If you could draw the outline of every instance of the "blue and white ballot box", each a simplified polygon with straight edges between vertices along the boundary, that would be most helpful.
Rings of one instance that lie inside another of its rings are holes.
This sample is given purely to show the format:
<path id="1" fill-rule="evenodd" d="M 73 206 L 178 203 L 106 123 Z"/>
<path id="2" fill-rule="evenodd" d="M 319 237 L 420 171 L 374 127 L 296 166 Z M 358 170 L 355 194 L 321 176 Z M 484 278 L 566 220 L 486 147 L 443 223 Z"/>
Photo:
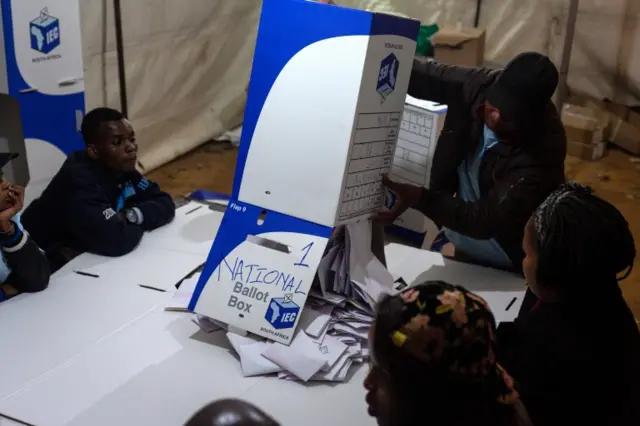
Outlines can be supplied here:
<path id="1" fill-rule="evenodd" d="M 191 310 L 282 343 L 289 345 L 333 226 L 369 218 L 384 205 L 384 190 L 381 185 L 381 174 L 388 172 L 392 163 L 415 51 L 419 21 L 300 0 L 264 0 L 258 34 L 232 197 L 190 306 Z"/>
<path id="2" fill-rule="evenodd" d="M 26 186 L 26 203 L 39 196 L 70 153 L 84 147 L 80 130 L 80 126 L 85 110 L 83 55 L 79 0 L 0 0 L 1 15 L 0 26 L 0 59 L 0 109 L 3 119 L 0 123 L 0 149 L 16 152 L 22 155 L 7 167 L 8 179 L 17 184 Z"/>

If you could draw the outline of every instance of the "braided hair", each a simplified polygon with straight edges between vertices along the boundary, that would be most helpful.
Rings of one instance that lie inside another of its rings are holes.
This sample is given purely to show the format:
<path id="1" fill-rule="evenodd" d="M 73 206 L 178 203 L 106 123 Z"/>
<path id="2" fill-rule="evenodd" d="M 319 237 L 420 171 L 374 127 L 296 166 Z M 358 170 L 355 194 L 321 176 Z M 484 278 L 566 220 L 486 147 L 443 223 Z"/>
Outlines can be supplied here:
<path id="1" fill-rule="evenodd" d="M 590 283 L 603 282 L 613 282 L 626 278 L 631 272 L 636 254 L 634 239 L 627 222 L 621 213 L 610 203 L 594 195 L 589 187 L 572 182 L 563 185 L 551 194 L 535 211 L 532 219 L 538 251 L 537 281 L 542 285 L 557 285 L 561 291 L 566 293 Z"/>

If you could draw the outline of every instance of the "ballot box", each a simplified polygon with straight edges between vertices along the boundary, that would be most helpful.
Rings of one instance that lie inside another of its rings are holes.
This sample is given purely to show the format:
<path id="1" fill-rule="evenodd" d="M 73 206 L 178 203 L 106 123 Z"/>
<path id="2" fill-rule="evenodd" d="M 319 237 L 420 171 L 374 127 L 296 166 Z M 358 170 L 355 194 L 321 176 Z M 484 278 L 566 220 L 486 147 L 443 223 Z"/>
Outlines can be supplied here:
<path id="1" fill-rule="evenodd" d="M 439 136 L 442 131 L 448 106 L 407 96 L 399 133 L 398 141 L 389 175 L 392 180 L 420 186 L 428 187 L 431 175 L 432 162 Z M 422 246 L 427 232 L 432 234 L 437 233 L 437 227 L 431 220 L 418 211 L 410 208 L 396 219 L 390 231 L 413 242 L 417 246 Z M 391 207 L 395 202 L 395 196 L 391 192 L 387 194 L 386 203 L 387 207 Z"/>
<path id="2" fill-rule="evenodd" d="M 371 216 L 384 202 L 381 174 L 388 172 L 392 162 L 415 52 L 419 22 L 394 16 L 305 1 L 287 0 L 266 0 L 263 4 L 234 185 L 233 196 L 240 201 L 327 226 L 337 225 Z"/>
<path id="3" fill-rule="evenodd" d="M 257 39 L 232 196 L 189 307 L 193 311 L 284 344 L 290 343 L 329 237 L 335 225 L 367 219 L 384 205 L 384 192 L 380 176 L 390 170 L 396 145 L 420 22 L 404 18 L 300 0 L 264 0 Z"/>

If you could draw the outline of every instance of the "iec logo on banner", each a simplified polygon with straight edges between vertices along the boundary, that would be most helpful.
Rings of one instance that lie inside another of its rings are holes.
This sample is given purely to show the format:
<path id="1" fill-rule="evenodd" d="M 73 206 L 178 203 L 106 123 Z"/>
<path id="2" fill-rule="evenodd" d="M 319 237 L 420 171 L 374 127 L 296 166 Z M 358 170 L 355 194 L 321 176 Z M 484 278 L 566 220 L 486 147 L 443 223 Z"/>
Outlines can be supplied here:
<path id="1" fill-rule="evenodd" d="M 31 48 L 43 54 L 48 54 L 60 45 L 60 32 L 59 19 L 48 14 L 48 8 L 44 8 L 40 13 L 40 16 L 30 22 L 30 26 Z"/>
<path id="2" fill-rule="evenodd" d="M 391 94 L 395 89 L 395 88 L 399 65 L 399 61 L 393 53 L 381 61 L 381 65 L 378 78 L 377 87 L 377 91 L 382 98 L 383 103 L 389 94 Z"/>
<path id="3" fill-rule="evenodd" d="M 272 298 L 269 304 L 269 306 L 265 315 L 265 319 L 277 330 L 284 329 L 293 328 L 295 324 L 298 315 L 300 311 L 300 307 L 296 303 L 291 300 L 291 295 L 285 295 L 285 298 Z"/>

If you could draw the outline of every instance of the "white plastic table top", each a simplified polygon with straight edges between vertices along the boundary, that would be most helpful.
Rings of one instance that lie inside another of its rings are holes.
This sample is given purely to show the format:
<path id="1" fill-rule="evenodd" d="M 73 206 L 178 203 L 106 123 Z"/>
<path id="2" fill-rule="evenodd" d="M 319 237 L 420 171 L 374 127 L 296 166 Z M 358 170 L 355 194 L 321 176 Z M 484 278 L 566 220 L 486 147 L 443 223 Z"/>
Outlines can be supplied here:
<path id="1" fill-rule="evenodd" d="M 464 287 L 483 297 L 488 303 L 492 310 L 497 322 L 513 320 L 516 316 L 524 299 L 526 284 L 524 279 L 514 274 L 502 272 L 498 270 L 461 263 L 446 258 L 439 253 L 416 249 L 398 244 L 390 244 L 385 247 L 387 266 L 394 279 L 403 278 L 406 283 L 411 285 L 431 280 L 439 280 Z"/>
<path id="2" fill-rule="evenodd" d="M 2 370 L 0 413 L 32 424 L 73 426 L 125 424 L 169 426 L 181 424 L 204 404 L 221 397 L 238 397 L 255 403 L 271 414 L 284 425 L 304 424 L 309 426 L 332 424 L 373 425 L 374 421 L 367 415 L 362 384 L 367 368 L 356 369 L 348 382 L 340 384 L 317 383 L 305 385 L 270 377 L 244 378 L 223 332 L 206 334 L 193 322 L 190 315 L 162 311 L 168 294 L 119 285 L 103 286 L 87 280 L 92 278 L 73 275 L 46 292 L 9 302 L 0 309 L 0 321 L 19 325 L 0 329 L 0 336 L 4 342 L 12 342 L 15 349 L 0 352 L 5 369 L 17 366 L 20 374 Z M 422 271 L 438 272 L 440 279 L 464 285 L 471 280 L 487 290 L 496 286 L 503 290 L 523 289 L 523 281 L 512 275 L 447 261 L 437 254 L 393 244 L 385 247 L 391 273 L 410 282 L 422 276 Z M 55 344 L 50 344 L 51 336 L 55 336 Z M 60 333 L 67 326 L 68 333 Z"/>
<path id="3" fill-rule="evenodd" d="M 151 425 L 181 425 L 198 409 L 212 400 L 227 397 L 236 397 L 251 401 L 263 407 L 285 425 L 301 424 L 310 425 L 343 424 L 345 420 L 354 425 L 373 425 L 366 412 L 362 382 L 366 369 L 357 372 L 349 383 L 329 388 L 326 384 L 304 385 L 271 377 L 243 378 L 237 361 L 223 332 L 203 333 L 188 315 L 164 312 L 159 309 L 102 343 L 91 348 L 38 383 L 0 403 L 0 411 L 31 424 L 43 425 L 98 426 L 120 424 Z M 327 410 L 332 405 L 340 410 Z M 350 401 L 345 407 L 343 401 Z"/>
<path id="4" fill-rule="evenodd" d="M 501 291 L 523 291 L 527 288 L 524 279 L 516 275 L 489 268 L 480 267 L 451 260 L 438 253 L 392 243 L 387 245 L 385 249 L 387 268 L 395 279 L 403 278 L 409 285 L 430 280 L 439 280 L 462 286 L 474 292 L 488 291 L 492 292 Z"/>
<path id="5" fill-rule="evenodd" d="M 0 339 L 3 343 L 0 352 L 0 399 L 6 398 L 19 389 L 37 380 L 68 362 L 91 346 L 96 344 L 136 320 L 150 310 L 169 299 L 170 294 L 158 292 L 93 278 L 72 274 L 60 278 L 54 277 L 46 291 L 39 293 L 22 295 L 1 304 L 0 312 Z"/>

